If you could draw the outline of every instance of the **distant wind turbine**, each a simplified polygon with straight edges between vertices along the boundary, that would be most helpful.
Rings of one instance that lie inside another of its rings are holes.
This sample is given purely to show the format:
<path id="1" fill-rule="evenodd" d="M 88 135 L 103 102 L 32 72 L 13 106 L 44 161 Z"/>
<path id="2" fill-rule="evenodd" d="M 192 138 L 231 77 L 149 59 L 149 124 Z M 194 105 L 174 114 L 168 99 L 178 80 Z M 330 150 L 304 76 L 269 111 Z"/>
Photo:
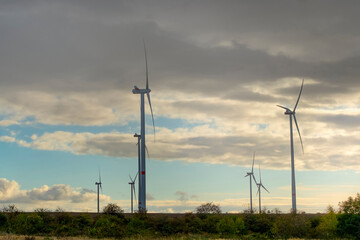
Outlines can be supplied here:
<path id="1" fill-rule="evenodd" d="M 101 180 L 100 169 L 99 170 L 99 182 L 95 182 L 95 185 L 97 185 L 97 210 L 98 214 L 100 210 L 99 195 L 99 192 L 100 188 L 102 193 L 102 184 Z"/>
<path id="2" fill-rule="evenodd" d="M 244 176 L 247 177 L 249 176 L 250 186 L 250 210 L 252 214 L 253 212 L 252 197 L 252 179 L 254 180 L 256 184 L 257 184 L 256 180 L 254 176 L 253 171 L 255 157 L 255 153 L 254 151 L 253 158 L 252 167 L 251 172 L 246 172 L 248 173 Z"/>
<path id="3" fill-rule="evenodd" d="M 289 115 L 290 121 L 290 136 L 291 156 L 291 179 L 292 199 L 292 212 L 296 214 L 296 193 L 295 174 L 294 155 L 293 137 L 292 118 L 293 117 L 299 136 L 303 154 L 304 152 L 303 144 L 299 128 L 297 122 L 296 118 L 295 113 L 296 108 L 299 102 L 300 97 L 303 89 L 304 81 L 303 79 L 299 95 L 294 108 L 292 111 L 290 109 L 283 106 L 277 105 L 277 106 L 286 110 L 284 114 Z"/>
<path id="4" fill-rule="evenodd" d="M 129 174 L 129 176 L 131 181 L 129 183 L 131 187 L 131 213 L 133 213 L 133 197 L 134 195 L 136 201 L 135 183 L 136 179 L 138 175 L 138 172 L 133 180 Z"/>
<path id="5" fill-rule="evenodd" d="M 141 96 L 141 105 L 140 109 L 141 115 L 141 146 L 140 151 L 141 155 L 140 159 L 139 186 L 139 211 L 145 211 L 146 209 L 146 167 L 145 165 L 146 161 L 145 157 L 146 153 L 145 134 L 145 117 L 144 96 L 146 93 L 148 100 L 151 112 L 154 131 L 154 138 L 155 136 L 155 126 L 150 96 L 151 89 L 149 88 L 148 75 L 148 67 L 146 47 L 144 42 L 145 61 L 146 65 L 146 88 L 144 89 L 140 89 L 136 86 L 135 85 L 133 91 L 132 89 L 133 94 L 140 94 Z"/>
<path id="6" fill-rule="evenodd" d="M 259 196 L 259 213 L 261 213 L 261 188 L 263 188 L 269 193 L 270 193 L 264 186 L 262 183 L 261 177 L 260 164 L 259 166 L 259 173 L 260 181 L 261 182 L 257 183 L 258 190 L 257 193 Z"/>

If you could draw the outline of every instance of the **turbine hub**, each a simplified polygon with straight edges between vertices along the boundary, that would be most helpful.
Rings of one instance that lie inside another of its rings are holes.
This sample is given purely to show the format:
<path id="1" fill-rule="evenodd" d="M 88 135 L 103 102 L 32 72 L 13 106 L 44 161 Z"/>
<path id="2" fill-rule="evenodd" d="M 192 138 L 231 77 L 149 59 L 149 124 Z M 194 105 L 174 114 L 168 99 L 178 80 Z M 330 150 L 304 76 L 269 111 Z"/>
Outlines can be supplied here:
<path id="1" fill-rule="evenodd" d="M 132 89 L 133 94 L 143 94 L 150 93 L 151 91 L 151 89 L 140 89 L 136 86 L 135 85 L 133 91 Z"/>

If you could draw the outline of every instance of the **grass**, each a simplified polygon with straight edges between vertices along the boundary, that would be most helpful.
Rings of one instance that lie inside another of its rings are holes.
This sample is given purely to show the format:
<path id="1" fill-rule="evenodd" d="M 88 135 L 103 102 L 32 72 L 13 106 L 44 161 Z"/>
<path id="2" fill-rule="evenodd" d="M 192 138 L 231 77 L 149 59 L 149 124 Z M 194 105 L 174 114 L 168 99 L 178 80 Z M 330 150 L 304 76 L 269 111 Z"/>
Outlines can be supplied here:
<path id="1" fill-rule="evenodd" d="M 4 235 L 0 235 L 0 240 L 99 240 L 99 238 L 77 237 L 58 237 L 30 236 L 26 236 L 10 234 L 2 234 Z M 210 239 L 215 240 L 226 240 L 222 238 L 207 237 L 199 235 L 192 235 L 190 236 L 178 236 L 168 237 L 152 238 L 152 240 L 206 240 Z M 138 237 L 124 238 L 124 240 L 143 240 L 148 239 L 150 238 L 146 237 L 136 236 Z M 303 240 L 305 239 L 296 238 L 292 238 L 288 240 Z M 108 238 L 101 238 L 101 240 L 112 240 L 114 239 Z"/>

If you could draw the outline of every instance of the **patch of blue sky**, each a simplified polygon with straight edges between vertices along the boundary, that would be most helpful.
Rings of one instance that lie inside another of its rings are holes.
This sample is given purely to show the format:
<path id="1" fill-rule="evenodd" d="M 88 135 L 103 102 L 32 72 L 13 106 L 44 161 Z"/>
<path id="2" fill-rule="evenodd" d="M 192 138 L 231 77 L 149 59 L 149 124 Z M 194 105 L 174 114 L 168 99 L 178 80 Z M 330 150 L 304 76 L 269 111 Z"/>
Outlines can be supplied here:
<path id="1" fill-rule="evenodd" d="M 249 124 L 252 126 L 256 126 L 258 130 L 264 130 L 270 125 L 268 124 L 254 123 Z"/>
<path id="2" fill-rule="evenodd" d="M 9 135 L 10 132 L 13 132 L 24 139 L 24 140 L 30 138 L 34 134 L 39 135 L 39 136 L 47 132 L 51 132 L 62 131 L 78 133 L 81 132 L 90 132 L 95 134 L 99 133 L 110 132 L 117 132 L 133 134 L 134 132 L 140 133 L 140 122 L 136 121 L 129 121 L 126 125 L 116 124 L 97 126 L 69 125 L 52 125 L 37 123 L 33 117 L 29 117 L 21 122 L 26 122 L 31 124 L 27 124 L 13 125 L 9 126 L 0 128 L 0 135 Z M 167 128 L 173 130 L 179 128 L 191 128 L 202 125 L 202 123 L 196 123 L 187 121 L 183 119 L 177 118 L 171 118 L 165 117 L 159 116 L 161 117 L 155 117 L 155 125 L 158 127 L 162 127 Z M 152 134 L 152 128 L 149 126 L 152 126 L 151 115 L 146 115 L 147 132 Z M 214 122 L 211 126 L 215 127 Z"/>
<path id="3" fill-rule="evenodd" d="M 203 125 L 205 123 L 195 122 L 190 122 L 184 119 L 178 118 L 170 118 L 162 116 L 160 116 L 155 118 L 155 122 L 156 126 L 167 128 L 173 130 L 179 128 L 194 128 L 194 127 Z M 149 118 L 148 115 L 147 118 Z"/>

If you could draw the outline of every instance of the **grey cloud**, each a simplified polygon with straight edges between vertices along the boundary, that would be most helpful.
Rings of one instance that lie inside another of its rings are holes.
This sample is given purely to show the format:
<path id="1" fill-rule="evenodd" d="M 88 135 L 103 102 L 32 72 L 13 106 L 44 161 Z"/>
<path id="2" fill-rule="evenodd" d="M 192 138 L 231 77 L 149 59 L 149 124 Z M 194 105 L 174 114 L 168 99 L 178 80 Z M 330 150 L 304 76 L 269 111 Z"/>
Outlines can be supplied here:
<path id="1" fill-rule="evenodd" d="M 175 195 L 179 198 L 177 199 L 182 202 L 187 202 L 185 201 L 189 200 L 189 194 L 187 192 L 181 191 L 177 191 L 176 193 L 175 191 Z"/>
<path id="2" fill-rule="evenodd" d="M 356 115 L 348 115 L 342 114 L 339 114 L 335 115 L 323 115 L 318 118 L 319 120 L 324 122 L 331 126 L 331 127 L 335 127 L 345 129 L 354 129 L 354 130 L 359 128 L 360 116 Z"/>
<path id="3" fill-rule="evenodd" d="M 299 13 L 302 19 L 308 14 L 307 22 L 300 21 L 292 11 L 312 4 L 293 1 L 282 6 L 282 11 L 274 4 L 257 4 L 246 2 L 239 3 L 235 1 L 219 5 L 216 1 L 208 3 L 209 8 L 203 8 L 195 3 L 157 2 L 153 5 L 139 0 L 134 3 L 109 1 L 105 4 L 88 3 L 84 5 L 70 1 L 46 3 L 38 0 L 36 6 L 18 5 L 12 6 L 13 14 L 2 14 L 4 24 L 0 26 L 6 37 L 1 43 L 0 47 L 4 50 L 2 57 L 1 71 L 3 83 L 39 89 L 49 88 L 53 91 L 70 89 L 80 91 L 88 89 L 131 88 L 134 83 L 144 78 L 143 56 L 141 40 L 144 36 L 148 43 L 151 83 L 157 90 L 174 88 L 192 92 L 212 93 L 238 87 L 247 82 L 260 81 L 270 81 L 284 77 L 311 77 L 323 80 L 344 78 L 353 81 L 359 74 L 350 70 L 357 69 L 356 56 L 351 55 L 346 59 L 339 62 L 327 63 L 316 63 L 297 60 L 284 55 L 270 55 L 263 50 L 250 48 L 247 42 L 240 42 L 233 37 L 233 48 L 200 46 L 188 40 L 186 33 L 181 31 L 174 32 L 166 28 L 177 23 L 167 20 L 168 14 L 175 18 L 180 17 L 184 20 L 179 22 L 185 25 L 187 20 L 194 20 L 195 16 L 184 17 L 180 9 L 198 9 L 197 19 L 207 18 L 206 23 L 198 20 L 186 26 L 197 29 L 199 36 L 210 31 L 236 31 L 245 35 L 250 31 L 249 25 L 266 33 L 278 28 L 280 34 L 286 30 L 294 34 L 293 25 L 300 25 L 302 29 L 315 25 L 309 19 L 323 25 L 319 17 L 303 11 Z M 312 5 L 327 17 L 330 9 L 337 11 L 340 7 L 351 11 L 350 4 L 326 4 L 327 11 L 323 11 L 319 4 Z M 226 18 L 208 18 L 208 15 L 215 16 L 226 14 Z M 257 14 L 272 21 L 259 20 Z M 341 22 L 350 16 L 347 13 L 346 17 L 338 16 Z M 212 29 L 207 29 L 204 25 L 209 25 Z M 164 15 L 160 9 L 166 10 Z M 207 21 L 215 21 L 213 25 Z M 132 13 L 134 17 L 128 18 Z"/>
<path id="4" fill-rule="evenodd" d="M 151 194 L 147 193 L 146 195 L 146 199 L 152 201 L 150 200 L 155 200 L 155 199 Z"/>

